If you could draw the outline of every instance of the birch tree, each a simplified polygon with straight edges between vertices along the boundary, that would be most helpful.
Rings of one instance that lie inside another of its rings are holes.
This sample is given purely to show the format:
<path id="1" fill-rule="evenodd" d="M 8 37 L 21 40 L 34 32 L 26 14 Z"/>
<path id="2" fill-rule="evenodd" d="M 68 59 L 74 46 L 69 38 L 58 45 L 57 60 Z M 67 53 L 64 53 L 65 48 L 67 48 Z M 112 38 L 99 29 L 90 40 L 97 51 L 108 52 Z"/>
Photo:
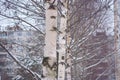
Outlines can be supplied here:
<path id="1" fill-rule="evenodd" d="M 39 4 L 44 2 L 41 0 L 27 0 L 23 1 L 15 0 L 2 0 L 0 1 L 2 6 L 2 7 L 0 15 L 5 17 L 8 19 L 14 20 L 13 22 L 18 24 L 23 27 L 26 28 L 25 26 L 30 27 L 35 30 L 39 31 L 43 36 L 47 36 L 45 38 L 45 50 L 43 60 L 43 72 L 42 79 L 45 80 L 55 80 L 57 75 L 58 80 L 64 80 L 65 76 L 65 70 L 66 68 L 66 72 L 71 78 L 67 78 L 67 80 L 73 79 L 74 80 L 82 80 L 91 79 L 87 77 L 92 74 L 86 74 L 88 73 L 90 68 L 93 68 L 99 64 L 103 61 L 105 61 L 109 55 L 105 55 L 105 57 L 96 62 L 92 64 L 87 65 L 87 61 L 95 59 L 92 57 L 96 56 L 100 55 L 96 54 L 100 49 L 103 44 L 102 43 L 106 44 L 108 41 L 103 40 L 101 41 L 89 43 L 89 41 L 91 37 L 98 29 L 99 28 L 107 26 L 106 20 L 109 20 L 106 16 L 109 9 L 109 8 L 113 3 L 110 2 L 113 0 L 105 0 L 107 1 L 99 0 L 89 0 L 91 1 L 85 0 L 70 0 L 69 4 L 68 11 L 70 15 L 68 19 L 67 14 L 63 14 L 66 13 L 66 2 L 64 5 L 64 0 L 60 0 L 60 4 L 62 5 L 58 9 L 57 0 L 46 0 L 45 4 Z M 58 25 L 57 26 L 58 12 L 60 16 L 60 27 L 57 27 Z M 70 53 L 68 58 L 68 55 L 65 55 L 65 50 L 66 50 Z M 70 63 L 68 66 L 66 62 L 65 61 L 69 59 Z M 65 41 L 67 38 L 68 44 L 66 48 Z M 43 20 L 43 26 L 38 26 L 40 25 Z M 56 57 L 59 52 L 59 58 Z M 70 71 L 70 68 L 72 68 L 72 74 Z M 91 52 L 95 50 L 94 54 L 91 54 L 94 52 Z M 93 47 L 95 48 L 96 47 L 98 49 L 93 49 Z M 45 25 L 46 23 L 46 27 L 42 27 Z M 59 46 L 56 46 L 57 42 Z M 47 21 L 44 23 L 45 19 Z M 100 78 L 95 79 L 99 80 Z M 58 72 L 56 71 L 58 68 Z M 68 68 L 69 70 L 68 72 L 67 70 Z M 35 74 L 34 76 L 31 77 L 35 77 Z M 33 70 L 32 73 L 34 73 Z M 24 16 L 19 16 L 22 15 Z M 92 49 L 87 49 L 90 48 Z"/>
<path id="2" fill-rule="evenodd" d="M 56 20 L 50 24 L 49 22 L 53 20 L 52 18 L 54 17 L 55 20 L 58 17 L 57 12 L 58 12 L 57 8 L 55 8 L 55 2 L 51 2 L 53 3 L 49 2 L 53 5 L 49 5 L 48 10 L 51 12 L 47 12 L 47 9 L 46 12 L 46 28 L 47 26 L 46 31 L 46 44 L 45 51 L 45 56 L 47 55 L 47 58 L 49 58 L 48 60 L 48 64 L 52 66 L 49 67 L 53 67 L 54 69 L 54 64 L 57 63 L 57 65 L 55 65 L 56 68 L 58 65 L 58 70 L 56 74 L 57 74 L 57 78 L 59 80 L 65 80 L 65 69 L 66 65 L 65 61 L 66 49 L 66 34 L 67 18 L 67 6 L 68 2 L 66 1 L 58 1 L 60 5 L 59 9 L 60 9 L 59 13 L 60 17 L 60 27 L 58 28 L 57 24 L 57 20 Z M 55 80 L 55 77 L 56 75 L 53 76 L 51 79 L 50 75 L 49 75 L 45 77 L 52 80 Z M 52 36 L 55 35 L 54 37 L 50 37 L 52 38 L 50 42 L 50 40 L 51 39 L 47 38 L 51 36 L 49 35 L 51 32 L 52 30 L 54 32 L 52 32 L 53 34 L 51 34 Z M 46 51 L 48 51 L 48 47 L 49 49 L 50 47 L 55 48 L 55 49 L 52 49 L 48 52 L 47 53 Z M 58 34 L 58 43 L 56 44 L 57 36 L 56 34 Z M 56 60 L 51 63 L 52 59 L 56 59 Z M 54 13 L 56 13 L 55 16 L 52 11 L 54 10 Z M 48 74 L 49 73 L 46 69 L 45 71 L 42 72 L 46 72 L 46 70 Z M 50 57 L 50 52 L 52 52 L 51 55 Z M 51 43 L 53 45 L 48 45 Z M 52 69 L 50 70 L 53 72 Z M 57 44 L 59 45 L 57 46 L 56 46 Z M 52 6 L 53 8 L 50 7 Z M 55 75 L 55 71 L 54 73 Z M 49 15 L 51 16 L 48 16 Z M 48 32 L 49 30 L 49 33 Z M 57 48 L 57 51 L 56 49 Z"/>
<path id="3" fill-rule="evenodd" d="M 63 4 L 60 6 L 62 11 L 61 10 L 60 21 L 60 26 L 59 30 L 60 32 L 58 36 L 58 56 L 59 54 L 58 59 L 58 80 L 65 80 L 65 75 L 66 61 L 65 63 L 66 55 L 66 35 L 67 21 L 67 7 L 68 1 L 66 0 L 65 2 L 64 0 L 60 2 Z"/>
<path id="4" fill-rule="evenodd" d="M 56 70 L 57 66 L 56 55 L 56 46 L 57 32 L 56 33 L 57 25 L 57 9 L 54 4 L 55 3 L 57 2 L 51 1 L 46 1 L 45 8 L 46 6 L 46 30 L 45 45 L 45 49 L 43 63 L 42 62 L 43 66 L 43 77 L 44 75 L 43 79 L 44 78 L 43 80 L 56 80 Z"/>

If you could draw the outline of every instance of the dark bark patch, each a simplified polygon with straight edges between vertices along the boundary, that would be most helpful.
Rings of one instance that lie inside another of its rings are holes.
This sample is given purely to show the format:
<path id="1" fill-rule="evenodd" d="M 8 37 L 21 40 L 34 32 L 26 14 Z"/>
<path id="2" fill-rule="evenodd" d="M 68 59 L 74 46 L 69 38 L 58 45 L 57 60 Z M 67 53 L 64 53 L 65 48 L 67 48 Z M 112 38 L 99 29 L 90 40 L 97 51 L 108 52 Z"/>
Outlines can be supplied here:
<path id="1" fill-rule="evenodd" d="M 48 64 L 48 62 L 50 58 L 48 57 L 44 57 L 42 62 L 43 66 L 49 65 Z"/>
<path id="2" fill-rule="evenodd" d="M 62 56 L 62 60 L 64 60 L 64 56 Z"/>
<path id="3" fill-rule="evenodd" d="M 65 32 L 68 33 L 70 31 L 67 29 L 65 29 Z"/>
<path id="4" fill-rule="evenodd" d="M 46 78 L 45 77 L 42 73 L 41 76 L 42 78 Z"/>
<path id="5" fill-rule="evenodd" d="M 64 39 L 65 39 L 65 37 L 61 38 Z"/>
<path id="6" fill-rule="evenodd" d="M 54 25 L 50 31 L 58 31 L 57 27 L 54 27 Z"/>
<path id="7" fill-rule="evenodd" d="M 69 49 L 67 52 L 70 53 Z"/>
<path id="8" fill-rule="evenodd" d="M 61 15 L 61 17 L 65 18 L 65 15 Z"/>
<path id="9" fill-rule="evenodd" d="M 54 5 L 50 5 L 48 9 L 52 9 L 55 10 L 55 6 Z"/>
<path id="10" fill-rule="evenodd" d="M 51 16 L 51 19 L 56 19 L 56 17 L 55 16 Z"/>
<path id="11" fill-rule="evenodd" d="M 65 63 L 64 62 L 60 62 L 60 64 L 65 65 Z"/>

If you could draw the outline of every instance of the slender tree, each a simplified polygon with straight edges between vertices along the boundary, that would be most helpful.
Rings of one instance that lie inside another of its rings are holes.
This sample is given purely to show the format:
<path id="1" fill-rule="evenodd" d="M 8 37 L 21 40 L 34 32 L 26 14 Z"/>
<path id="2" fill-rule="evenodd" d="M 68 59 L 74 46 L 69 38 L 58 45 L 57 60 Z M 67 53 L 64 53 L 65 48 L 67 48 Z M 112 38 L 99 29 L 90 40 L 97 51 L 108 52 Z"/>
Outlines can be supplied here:
<path id="1" fill-rule="evenodd" d="M 66 55 L 66 35 L 67 21 L 67 0 L 66 1 L 62 0 L 64 1 L 61 0 L 62 5 L 60 5 L 61 10 L 60 19 L 60 26 L 59 30 L 60 32 L 58 36 L 58 80 L 65 80 L 65 73 L 66 61 L 65 63 Z"/>
<path id="2" fill-rule="evenodd" d="M 115 67 L 116 69 L 115 71 L 116 75 L 115 73 L 116 79 L 117 80 L 119 80 L 120 78 L 119 73 L 120 75 L 120 62 L 119 49 L 119 22 L 118 9 L 118 0 L 115 0 L 114 3 L 114 31 L 115 29 L 114 34 L 115 46 L 114 44 L 115 50 Z"/>
<path id="3" fill-rule="evenodd" d="M 45 10 L 46 14 L 46 29 L 45 44 L 45 48 L 43 62 L 42 61 L 43 67 L 43 80 L 56 80 L 56 70 L 57 66 L 56 55 L 56 48 L 57 34 L 58 29 L 57 28 L 57 6 L 56 8 L 55 3 L 58 1 L 50 0 L 52 1 L 46 0 L 45 4 L 46 12 Z"/>

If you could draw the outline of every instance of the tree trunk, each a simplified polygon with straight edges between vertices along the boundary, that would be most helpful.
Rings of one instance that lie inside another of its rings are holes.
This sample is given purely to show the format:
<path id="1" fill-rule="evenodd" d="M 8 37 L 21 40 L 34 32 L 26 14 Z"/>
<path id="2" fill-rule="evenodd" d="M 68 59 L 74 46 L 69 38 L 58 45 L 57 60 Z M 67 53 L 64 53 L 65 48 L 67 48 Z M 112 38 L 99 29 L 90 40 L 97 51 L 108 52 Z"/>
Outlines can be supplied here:
<path id="1" fill-rule="evenodd" d="M 50 4 L 49 5 L 49 0 L 48 0 L 45 5 L 46 9 L 46 30 L 45 43 L 44 56 L 42 64 L 43 64 L 43 77 L 42 75 L 43 79 L 41 80 L 56 80 L 56 70 L 57 66 L 56 61 L 57 63 L 56 58 L 56 47 L 57 33 L 57 10 L 55 6 Z"/>
<path id="2" fill-rule="evenodd" d="M 120 80 L 120 59 L 119 46 L 119 24 L 118 20 L 119 22 L 118 17 L 118 0 L 115 0 L 114 3 L 114 28 L 115 32 L 114 33 L 115 37 L 114 41 L 115 39 L 115 74 L 116 80 Z"/>
<path id="3" fill-rule="evenodd" d="M 70 32 L 70 28 L 67 27 L 66 40 L 67 51 L 66 54 L 67 52 L 66 57 L 66 65 L 67 63 L 66 68 L 66 80 L 71 80 L 71 69 L 72 65 L 71 60 L 71 52 L 70 45 L 71 39 Z M 68 10 L 67 15 L 67 26 L 70 26 L 70 21 L 68 21 L 70 17 L 70 14 Z M 67 3 L 67 10 L 69 7 L 69 0 Z"/>
<path id="4" fill-rule="evenodd" d="M 66 42 L 67 40 L 66 44 L 67 42 L 67 51 L 66 58 L 67 56 L 66 61 L 67 65 L 66 66 L 66 80 L 71 80 L 71 67 L 72 65 L 71 60 L 71 56 L 70 43 L 71 39 L 70 36 L 70 32 L 68 32 L 67 35 L 66 39 L 67 38 Z"/>
<path id="5" fill-rule="evenodd" d="M 70 42 L 70 36 L 68 37 L 69 34 L 65 33 L 68 31 L 66 31 L 67 29 L 67 25 L 68 11 L 67 13 L 68 9 L 68 0 L 61 0 L 62 4 L 63 5 L 60 5 L 62 15 L 61 13 L 60 16 L 60 26 L 59 30 L 60 32 L 58 38 L 58 47 L 59 45 L 58 51 L 59 55 L 58 64 L 58 80 L 71 80 L 71 73 L 70 75 L 71 70 L 70 66 L 67 65 L 71 65 L 69 64 L 71 63 L 69 54 L 68 51 L 69 53 L 70 52 L 68 48 L 67 50 L 67 48 Z M 66 71 L 66 76 L 65 74 Z M 68 54 L 67 54 L 65 53 L 68 53 Z"/>
<path id="6" fill-rule="evenodd" d="M 46 3 L 46 30 L 45 45 L 44 58 L 42 63 L 43 65 L 43 79 L 41 80 L 56 80 L 56 76 L 57 78 L 57 80 L 65 80 L 65 75 L 66 61 L 65 63 L 66 57 L 66 48 L 67 50 L 66 41 L 66 34 L 67 18 L 67 1 L 65 0 L 61 0 L 60 11 L 61 9 L 60 20 L 60 26 L 58 30 L 57 23 L 58 20 L 57 19 L 58 14 L 57 11 L 56 6 L 54 6 L 57 2 L 57 0 L 55 0 L 55 3 L 54 0 L 48 0 Z M 68 67 L 67 74 L 70 72 L 70 68 L 69 69 Z M 56 44 L 57 39 L 58 37 L 58 46 L 56 46 L 57 42 Z M 67 79 L 70 80 L 70 79 L 71 78 Z M 57 72 L 58 69 L 58 74 Z M 59 55 L 56 55 L 57 54 Z M 69 70 L 69 72 L 68 71 Z"/>
<path id="7" fill-rule="evenodd" d="M 61 18 L 60 22 L 61 20 L 60 25 L 60 30 L 59 28 L 60 32 L 60 33 L 58 37 L 59 38 L 58 41 L 58 45 L 59 47 L 58 52 L 59 56 L 58 65 L 58 80 L 65 80 L 65 67 L 66 63 L 65 65 L 65 60 L 66 46 L 66 39 L 65 41 L 66 35 L 66 31 L 65 33 L 66 27 L 66 17 L 61 17 Z"/>

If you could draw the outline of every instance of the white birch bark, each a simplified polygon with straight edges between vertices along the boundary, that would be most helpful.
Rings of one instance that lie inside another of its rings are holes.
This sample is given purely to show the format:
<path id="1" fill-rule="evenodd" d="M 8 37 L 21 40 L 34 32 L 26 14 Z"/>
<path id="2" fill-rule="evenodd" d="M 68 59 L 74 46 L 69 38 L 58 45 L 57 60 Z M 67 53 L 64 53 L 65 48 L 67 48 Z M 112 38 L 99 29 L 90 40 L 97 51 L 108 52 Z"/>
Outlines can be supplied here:
<path id="1" fill-rule="evenodd" d="M 61 17 L 61 18 L 60 22 L 61 20 L 60 25 L 60 30 L 59 28 L 60 33 L 58 39 L 59 37 L 58 42 L 59 47 L 58 51 L 59 55 L 58 66 L 58 80 L 65 80 L 65 60 L 66 46 L 66 39 L 65 41 L 66 35 L 66 31 L 65 33 L 66 25 L 66 18 L 65 17 Z"/>
<path id="2" fill-rule="evenodd" d="M 65 70 L 66 66 L 66 61 L 65 61 L 67 57 L 66 53 L 67 49 L 66 51 L 67 48 L 66 43 L 67 36 L 66 35 L 67 21 L 67 0 L 62 0 L 60 1 L 64 4 L 60 6 L 62 11 L 61 10 L 62 14 L 60 18 L 60 28 L 59 29 L 60 33 L 58 37 L 58 44 L 59 48 L 58 51 L 59 55 L 58 64 L 58 80 L 65 80 L 65 74 L 66 68 Z M 68 69 L 67 72 L 69 69 L 68 67 Z M 70 80 L 69 78 L 68 80 Z"/>
<path id="3" fill-rule="evenodd" d="M 42 80 L 56 80 L 56 70 L 53 68 L 56 68 L 56 65 L 54 65 L 56 62 L 56 46 L 57 34 L 56 30 L 57 26 L 57 10 L 55 6 L 52 6 L 50 9 L 50 5 L 49 0 L 48 0 L 45 5 L 46 9 L 46 29 L 45 44 L 44 55 L 43 63 L 43 76 L 44 76 Z M 44 60 L 44 59 L 48 59 L 46 60 Z"/>
<path id="4" fill-rule="evenodd" d="M 46 9 L 46 31 L 45 44 L 45 49 L 44 56 L 49 56 L 56 57 L 56 45 L 57 35 L 57 31 L 55 30 L 57 27 L 57 10 L 55 9 L 56 10 L 52 9 Z"/>
<path id="5" fill-rule="evenodd" d="M 58 55 L 59 53 L 58 59 L 58 69 L 57 80 L 65 80 L 65 71 L 66 65 L 65 61 L 66 55 L 65 57 L 66 53 L 66 34 L 67 18 L 67 2 L 66 0 L 62 0 L 60 1 L 64 4 L 60 5 L 62 14 L 60 18 L 60 27 L 58 31 L 57 24 L 57 11 L 56 7 L 55 9 L 50 9 L 48 2 L 49 3 L 53 3 L 51 2 L 55 0 L 48 0 L 46 4 L 46 31 L 45 44 L 44 59 L 47 58 L 47 66 L 45 61 L 44 63 L 43 61 L 43 72 L 44 78 L 41 80 L 56 80 L 56 71 L 54 69 L 48 68 L 50 67 L 48 66 L 53 67 L 54 63 L 56 63 L 57 62 L 56 59 L 56 48 L 57 32 L 58 34 L 58 44 L 59 48 L 57 49 Z M 70 73 L 70 68 L 68 68 L 68 69 Z M 57 0 L 56 1 L 55 3 L 57 3 Z M 70 78 L 68 79 L 70 80 Z"/>

